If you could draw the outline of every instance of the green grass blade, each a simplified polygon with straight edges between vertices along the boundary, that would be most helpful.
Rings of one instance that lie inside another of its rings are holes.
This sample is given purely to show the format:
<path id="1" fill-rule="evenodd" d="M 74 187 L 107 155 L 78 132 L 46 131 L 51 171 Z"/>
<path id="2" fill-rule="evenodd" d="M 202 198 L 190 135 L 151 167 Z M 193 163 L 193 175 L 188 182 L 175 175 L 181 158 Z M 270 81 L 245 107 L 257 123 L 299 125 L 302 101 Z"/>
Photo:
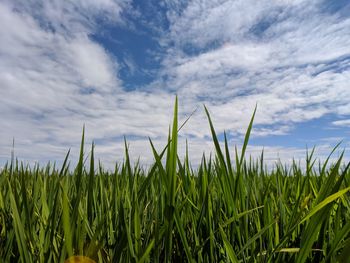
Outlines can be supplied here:
<path id="1" fill-rule="evenodd" d="M 230 262 L 234 263 L 238 263 L 239 261 L 234 250 L 232 246 L 227 238 L 227 237 L 221 226 L 219 226 L 219 228 L 222 239 L 223 240 L 226 253 L 228 255 Z"/>

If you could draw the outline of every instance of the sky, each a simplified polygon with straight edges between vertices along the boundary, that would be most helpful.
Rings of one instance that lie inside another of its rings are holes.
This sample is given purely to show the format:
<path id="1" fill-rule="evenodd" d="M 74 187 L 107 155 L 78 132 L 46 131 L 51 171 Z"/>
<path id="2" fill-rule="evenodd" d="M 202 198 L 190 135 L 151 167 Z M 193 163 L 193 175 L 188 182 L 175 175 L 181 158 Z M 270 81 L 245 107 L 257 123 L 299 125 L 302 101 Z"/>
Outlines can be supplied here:
<path id="1" fill-rule="evenodd" d="M 302 0 L 173 0 L 151 0 L 147 1 L 117 0 L 0 0 L 0 166 L 10 160 L 13 138 L 15 157 L 29 163 L 62 162 L 69 148 L 72 153 L 71 159 L 77 158 L 83 125 L 86 129 L 86 146 L 90 147 L 92 140 L 96 145 L 96 155 L 106 167 L 113 167 L 115 162 L 124 159 L 124 137 L 126 138 L 133 161 L 139 160 L 146 165 L 152 163 L 153 159 L 148 137 L 152 140 L 159 150 L 165 145 L 172 116 L 175 95 L 179 100 L 179 118 L 180 124 L 195 111 L 179 134 L 179 155 L 183 156 L 187 139 L 191 159 L 194 165 L 199 162 L 204 151 L 208 155 L 214 149 L 203 104 L 209 109 L 217 133 L 221 139 L 225 130 L 232 152 L 235 145 L 241 146 L 250 118 L 257 104 L 257 111 L 247 155 L 258 156 L 264 148 L 267 163 L 273 164 L 279 161 L 287 163 L 305 158 L 306 150 L 316 146 L 316 157 L 324 159 L 338 142 L 342 142 L 339 150 L 345 150 L 345 160 L 350 158 L 347 150 L 350 145 L 350 1 Z"/>

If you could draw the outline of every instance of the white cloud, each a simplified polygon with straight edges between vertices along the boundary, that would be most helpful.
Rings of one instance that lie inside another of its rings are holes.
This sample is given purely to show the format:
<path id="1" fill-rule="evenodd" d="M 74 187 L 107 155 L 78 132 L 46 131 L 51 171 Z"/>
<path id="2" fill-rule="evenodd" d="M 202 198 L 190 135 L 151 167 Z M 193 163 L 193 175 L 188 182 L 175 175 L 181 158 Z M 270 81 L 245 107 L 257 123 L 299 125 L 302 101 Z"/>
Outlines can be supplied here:
<path id="1" fill-rule="evenodd" d="M 0 32 L 1 36 L 0 47 L 0 110 L 4 118 L 0 131 L 1 156 L 4 161 L 10 152 L 13 136 L 16 142 L 16 154 L 26 160 L 60 159 L 71 146 L 76 156 L 83 124 L 86 124 L 88 139 L 105 140 L 111 143 L 114 137 L 128 135 L 160 137 L 166 134 L 173 97 L 163 92 L 153 95 L 149 93 L 138 91 L 130 93 L 123 90 L 122 83 L 118 78 L 118 62 L 104 48 L 89 37 L 89 33 L 93 31 L 95 16 L 102 13 L 117 24 L 120 19 L 120 10 L 125 4 L 112 1 L 70 2 L 53 1 L 43 2 L 32 2 L 14 3 L 8 2 L 0 3 Z M 50 23 L 54 26 L 54 31 L 46 25 Z M 64 26 L 72 23 L 72 28 Z"/>
<path id="2" fill-rule="evenodd" d="M 0 129 L 0 158 L 6 159 L 11 149 L 12 137 L 16 138 L 16 151 L 22 159 L 31 160 L 62 159 L 68 147 L 73 147 L 73 157 L 77 154 L 82 125 L 86 123 L 87 141 L 94 139 L 98 142 L 96 149 L 98 157 L 110 164 L 124 156 L 122 135 L 130 136 L 131 155 L 148 164 L 153 158 L 146 137 L 151 136 L 159 150 L 165 144 L 175 92 L 180 96 L 180 119 L 184 120 L 195 108 L 200 108 L 181 132 L 180 153 L 184 152 L 184 139 L 189 136 L 190 153 L 195 163 L 199 161 L 203 151 L 208 152 L 213 149 L 206 117 L 202 108 L 203 102 L 209 107 L 218 134 L 226 130 L 238 138 L 238 145 L 257 102 L 258 108 L 253 136 L 283 135 L 292 131 L 294 125 L 332 113 L 339 114 L 350 114 L 349 106 L 350 90 L 347 83 L 350 78 L 350 18 L 321 12 L 318 2 L 298 1 L 212 1 L 168 2 L 169 32 L 159 41 L 167 51 L 163 60 L 159 78 L 143 90 L 128 92 L 123 89 L 123 83 L 118 77 L 120 67 L 117 60 L 99 43 L 92 40 L 90 35 L 98 30 L 99 23 L 128 24 L 123 18 L 123 12 L 130 12 L 130 1 L 99 0 L 95 1 L 18 1 L 0 2 L 0 110 L 4 119 Z M 278 155 L 283 160 L 290 161 L 292 157 L 305 156 L 305 149 L 277 147 L 265 147 L 267 158 L 274 161 Z M 251 152 L 260 154 L 261 146 L 251 146 Z M 327 150 L 332 148 L 322 141 L 321 148 Z M 195 52 L 188 54 L 186 47 Z"/>
<path id="3" fill-rule="evenodd" d="M 332 122 L 333 125 L 338 126 L 346 126 L 344 127 L 350 126 L 350 119 L 346 119 L 344 120 L 340 120 Z"/>
<path id="4" fill-rule="evenodd" d="M 62 34 L 70 36 L 83 32 L 89 32 L 93 31 L 97 24 L 101 22 L 108 22 L 123 23 L 122 14 L 125 9 L 129 8 L 130 2 L 129 0 L 71 0 L 64 1 L 58 0 L 17 0 L 13 1 L 5 0 L 5 2 L 14 9 L 14 11 L 24 14 L 29 14 L 39 22 L 43 28 Z"/>
<path id="5" fill-rule="evenodd" d="M 169 87 L 176 91 L 190 103 L 195 104 L 202 102 L 207 104 L 215 117 L 217 129 L 221 132 L 225 129 L 243 131 L 244 124 L 249 119 L 255 104 L 258 103 L 257 124 L 274 126 L 278 133 L 284 133 L 278 127 L 292 126 L 297 123 L 319 118 L 329 113 L 346 114 L 349 103 L 350 93 L 348 82 L 350 75 L 350 44 L 348 36 L 350 32 L 350 17 L 324 11 L 321 2 L 297 1 L 204 1 L 191 1 L 186 5 L 181 5 L 168 12 L 171 23 L 169 36 L 170 42 L 176 43 L 168 51 L 168 55 L 164 61 L 164 75 L 170 76 Z M 188 45 L 197 52 L 186 54 Z M 197 134 L 202 121 L 202 118 L 193 132 Z M 202 137 L 207 132 L 202 131 Z"/>

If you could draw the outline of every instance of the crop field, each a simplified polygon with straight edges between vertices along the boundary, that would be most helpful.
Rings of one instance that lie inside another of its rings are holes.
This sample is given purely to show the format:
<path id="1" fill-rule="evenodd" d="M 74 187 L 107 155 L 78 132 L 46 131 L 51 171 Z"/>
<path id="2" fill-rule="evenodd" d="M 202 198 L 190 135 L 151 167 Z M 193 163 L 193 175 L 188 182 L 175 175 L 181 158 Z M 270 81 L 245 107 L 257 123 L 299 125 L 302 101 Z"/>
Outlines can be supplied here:
<path id="1" fill-rule="evenodd" d="M 312 150 L 306 156 L 306 167 L 301 167 L 296 163 L 286 166 L 277 163 L 273 169 L 265 168 L 263 152 L 257 161 L 244 157 L 253 124 L 255 111 L 247 129 L 242 149 L 236 150 L 235 156 L 230 156 L 227 140 L 220 144 L 209 114 L 206 110 L 215 150 L 211 158 L 203 156 L 200 166 L 192 168 L 188 155 L 180 159 L 177 154 L 178 120 L 176 99 L 173 121 L 167 144 L 162 151 L 157 151 L 150 140 L 155 162 L 146 169 L 137 164 L 131 165 L 126 142 L 124 162 L 117 164 L 114 171 L 105 170 L 102 165 L 94 162 L 94 146 L 85 147 L 83 132 L 79 159 L 76 167 L 69 167 L 69 152 L 60 168 L 50 165 L 29 167 L 13 160 L 0 170 L 0 262 L 63 262 L 71 256 L 85 256 L 97 262 L 350 262 L 350 178 L 349 165 L 343 161 L 343 154 L 335 163 L 326 160 L 322 163 L 317 162 Z"/>

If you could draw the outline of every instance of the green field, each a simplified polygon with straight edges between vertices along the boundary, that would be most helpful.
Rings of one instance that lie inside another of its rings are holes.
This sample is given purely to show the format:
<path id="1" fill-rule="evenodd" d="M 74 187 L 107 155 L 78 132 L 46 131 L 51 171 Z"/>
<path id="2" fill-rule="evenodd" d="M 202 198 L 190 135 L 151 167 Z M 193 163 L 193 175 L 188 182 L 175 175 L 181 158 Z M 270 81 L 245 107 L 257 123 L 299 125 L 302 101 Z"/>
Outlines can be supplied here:
<path id="1" fill-rule="evenodd" d="M 350 183 L 349 165 L 343 161 L 342 154 L 337 162 L 331 163 L 327 160 L 322 163 L 316 162 L 312 151 L 306 156 L 306 169 L 295 163 L 287 167 L 279 164 L 272 169 L 265 168 L 263 153 L 258 161 L 244 158 L 253 122 L 254 114 L 247 130 L 242 149 L 236 150 L 236 155 L 230 157 L 226 139 L 221 148 L 208 112 L 208 118 L 216 151 L 213 158 L 205 157 L 197 168 L 192 168 L 188 157 L 180 159 L 177 154 L 177 135 L 179 130 L 176 100 L 172 127 L 167 144 L 161 152 L 155 150 L 150 140 L 155 162 L 147 169 L 137 165 L 131 165 L 127 147 L 125 151 L 125 162 L 118 164 L 113 172 L 105 170 L 101 165 L 94 162 L 94 146 L 84 149 L 84 131 L 77 167 L 69 167 L 69 153 L 61 167 L 29 167 L 12 160 L 0 172 L 0 262 L 61 262 L 73 255 L 85 255 L 99 262 L 318 262 L 349 262 L 350 254 Z"/>

